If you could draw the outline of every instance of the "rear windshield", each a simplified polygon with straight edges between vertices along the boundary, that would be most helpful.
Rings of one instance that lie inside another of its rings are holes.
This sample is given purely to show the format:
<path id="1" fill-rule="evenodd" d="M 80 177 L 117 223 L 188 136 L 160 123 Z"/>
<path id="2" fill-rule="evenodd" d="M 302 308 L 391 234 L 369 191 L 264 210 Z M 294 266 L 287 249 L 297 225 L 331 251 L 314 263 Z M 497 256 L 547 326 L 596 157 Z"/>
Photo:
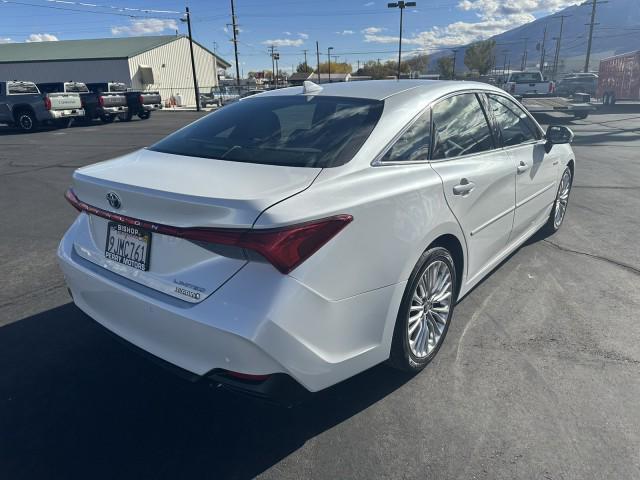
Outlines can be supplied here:
<path id="1" fill-rule="evenodd" d="M 522 73 L 516 73 L 511 75 L 511 82 L 520 83 L 533 83 L 542 81 L 541 74 L 537 72 L 524 72 Z"/>
<path id="2" fill-rule="evenodd" d="M 88 87 L 83 83 L 68 83 L 66 84 L 65 85 L 65 91 L 67 92 L 71 92 L 84 93 L 89 92 Z"/>
<path id="3" fill-rule="evenodd" d="M 113 92 L 126 92 L 127 90 L 127 88 L 125 84 L 119 83 L 115 83 L 117 84 L 111 84 L 110 87 L 110 91 Z"/>
<path id="4" fill-rule="evenodd" d="M 36 94 L 40 93 L 35 83 L 29 82 L 7 82 L 7 90 L 8 94 Z"/>
<path id="5" fill-rule="evenodd" d="M 255 97 L 229 105 L 178 131 L 149 148 L 154 151 L 182 155 L 243 162 L 289 166 L 325 168 L 341 165 L 349 161 L 364 143 L 379 120 L 384 105 L 382 101 L 323 96 L 295 96 Z"/>

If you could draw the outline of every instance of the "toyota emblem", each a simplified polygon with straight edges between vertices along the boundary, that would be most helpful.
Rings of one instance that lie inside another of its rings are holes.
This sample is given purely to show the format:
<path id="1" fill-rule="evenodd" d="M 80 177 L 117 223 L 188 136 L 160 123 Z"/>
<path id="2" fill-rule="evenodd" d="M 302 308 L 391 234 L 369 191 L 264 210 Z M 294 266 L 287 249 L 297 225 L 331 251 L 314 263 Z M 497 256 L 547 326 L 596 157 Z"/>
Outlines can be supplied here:
<path id="1" fill-rule="evenodd" d="M 111 207 L 115 209 L 119 209 L 121 206 L 121 201 L 118 195 L 114 192 L 108 192 L 106 196 L 107 199 Z"/>

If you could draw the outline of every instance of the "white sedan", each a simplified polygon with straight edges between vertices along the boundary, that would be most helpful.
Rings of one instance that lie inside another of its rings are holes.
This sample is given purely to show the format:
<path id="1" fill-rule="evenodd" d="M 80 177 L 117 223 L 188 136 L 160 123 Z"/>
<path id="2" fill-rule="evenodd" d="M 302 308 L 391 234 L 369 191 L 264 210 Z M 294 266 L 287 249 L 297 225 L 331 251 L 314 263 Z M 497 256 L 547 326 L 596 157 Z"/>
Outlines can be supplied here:
<path id="1" fill-rule="evenodd" d="M 205 378 L 258 395 L 321 390 L 382 362 L 410 371 L 420 371 L 436 355 L 446 335 L 456 302 L 513 251 L 542 227 L 552 234 L 563 222 L 575 167 L 571 130 L 558 125 L 546 131 L 506 92 L 482 83 L 402 80 L 339 83 L 282 89 L 246 98 L 194 122 L 148 148 L 75 171 L 66 199 L 81 213 L 60 242 L 58 257 L 75 304 L 107 329 L 191 378 Z"/>

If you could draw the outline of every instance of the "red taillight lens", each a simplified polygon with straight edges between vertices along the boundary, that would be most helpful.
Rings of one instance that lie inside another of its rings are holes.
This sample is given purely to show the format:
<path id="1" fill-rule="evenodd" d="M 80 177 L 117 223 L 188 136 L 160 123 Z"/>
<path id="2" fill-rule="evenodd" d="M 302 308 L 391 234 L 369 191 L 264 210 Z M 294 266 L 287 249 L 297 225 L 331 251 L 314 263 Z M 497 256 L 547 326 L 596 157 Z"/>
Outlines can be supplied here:
<path id="1" fill-rule="evenodd" d="M 143 95 L 139 95 L 138 100 L 141 106 L 142 104 L 143 106 L 144 100 Z"/>
<path id="2" fill-rule="evenodd" d="M 102 107 L 104 107 L 104 98 L 101 96 L 99 96 L 98 99 L 99 105 Z"/>
<path id="3" fill-rule="evenodd" d="M 555 86 L 554 82 L 549 82 L 548 93 L 553 93 L 555 90 Z"/>
<path id="4" fill-rule="evenodd" d="M 51 101 L 49 97 L 45 97 L 44 101 L 45 103 L 45 108 L 47 111 L 51 110 L 52 106 Z"/>
<path id="5" fill-rule="evenodd" d="M 75 209 L 104 218 L 126 224 L 133 225 L 161 234 L 202 242 L 221 245 L 228 245 L 255 251 L 261 255 L 282 273 L 287 274 L 315 253 L 353 220 L 352 215 L 339 215 L 291 226 L 272 229 L 251 229 L 186 228 L 157 224 L 124 216 L 94 207 L 79 200 L 70 188 L 64 196 Z"/>

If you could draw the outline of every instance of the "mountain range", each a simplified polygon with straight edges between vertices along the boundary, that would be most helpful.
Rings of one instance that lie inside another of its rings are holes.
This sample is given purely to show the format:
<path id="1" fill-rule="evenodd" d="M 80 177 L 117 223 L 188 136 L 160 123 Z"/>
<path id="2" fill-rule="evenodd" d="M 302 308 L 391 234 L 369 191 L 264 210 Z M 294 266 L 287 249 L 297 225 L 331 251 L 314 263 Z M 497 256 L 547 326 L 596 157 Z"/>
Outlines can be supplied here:
<path id="1" fill-rule="evenodd" d="M 506 67 L 513 69 L 520 69 L 526 47 L 527 68 L 539 68 L 545 28 L 546 28 L 545 55 L 545 65 L 553 65 L 556 48 L 556 39 L 560 34 L 561 16 L 565 16 L 562 26 L 559 60 L 559 72 L 582 71 L 586 54 L 592 7 L 592 2 L 588 0 L 581 4 L 568 7 L 555 13 L 491 37 L 496 43 L 495 51 L 497 68 L 501 69 L 506 60 Z M 640 50 L 640 0 L 611 0 L 597 5 L 589 70 L 598 70 L 599 59 L 630 51 Z M 460 46 L 456 56 L 456 71 L 465 71 L 464 60 L 465 46 Z M 452 55 L 451 50 L 435 52 L 431 57 L 430 65 L 435 67 L 435 61 L 442 56 Z"/>

